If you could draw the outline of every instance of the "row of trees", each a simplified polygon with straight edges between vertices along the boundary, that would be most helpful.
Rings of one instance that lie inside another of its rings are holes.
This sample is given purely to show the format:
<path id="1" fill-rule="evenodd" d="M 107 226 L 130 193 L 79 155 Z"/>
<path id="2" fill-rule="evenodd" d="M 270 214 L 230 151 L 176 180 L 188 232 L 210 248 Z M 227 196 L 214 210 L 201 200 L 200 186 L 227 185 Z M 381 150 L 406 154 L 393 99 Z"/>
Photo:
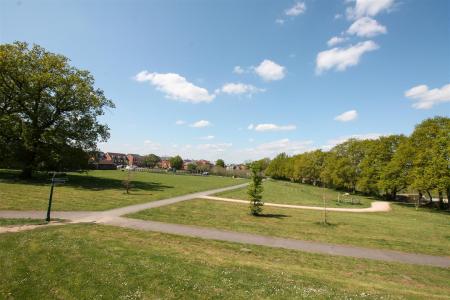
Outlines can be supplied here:
<path id="1" fill-rule="evenodd" d="M 274 158 L 266 169 L 265 174 L 274 178 L 289 180 L 317 185 L 325 185 L 329 187 L 379 196 L 384 196 L 389 199 L 395 199 L 397 194 L 402 191 L 416 191 L 421 199 L 424 195 L 431 199 L 433 194 L 439 198 L 440 207 L 445 208 L 444 197 L 450 198 L 450 117 L 435 117 L 424 121 L 415 127 L 414 132 L 408 137 L 401 135 L 384 136 L 374 140 L 363 140 L 351 139 L 336 146 L 327 152 L 318 150 L 297 155 L 291 157 L 283 153 Z"/>
<path id="2" fill-rule="evenodd" d="M 31 177 L 34 169 L 53 170 L 86 168 L 89 156 L 88 152 L 95 150 L 97 141 L 106 141 L 110 135 L 108 126 L 99 122 L 98 117 L 104 114 L 105 110 L 114 107 L 113 101 L 106 98 L 102 90 L 95 88 L 93 76 L 87 70 L 81 70 L 71 66 L 67 57 L 46 51 L 43 47 L 35 45 L 31 48 L 25 43 L 17 42 L 13 44 L 0 44 L 0 167 L 22 168 L 22 176 L 26 178 Z"/>

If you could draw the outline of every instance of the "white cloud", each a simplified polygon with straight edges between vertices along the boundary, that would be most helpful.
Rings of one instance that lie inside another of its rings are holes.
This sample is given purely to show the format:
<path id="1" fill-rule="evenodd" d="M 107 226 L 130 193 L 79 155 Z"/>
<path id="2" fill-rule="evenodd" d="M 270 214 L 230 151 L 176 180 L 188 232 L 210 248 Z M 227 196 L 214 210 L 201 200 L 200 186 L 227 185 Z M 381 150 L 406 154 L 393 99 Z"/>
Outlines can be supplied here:
<path id="1" fill-rule="evenodd" d="M 334 19 L 337 19 L 335 20 L 340 19 L 343 17 L 342 14 L 335 14 Z"/>
<path id="2" fill-rule="evenodd" d="M 187 123 L 183 120 L 178 120 L 174 123 L 177 125 L 183 125 Z"/>
<path id="3" fill-rule="evenodd" d="M 277 19 L 276 18 L 275 23 L 282 25 L 286 22 L 285 21 L 284 19 Z"/>
<path id="4" fill-rule="evenodd" d="M 346 41 L 346 38 L 337 36 L 335 36 L 331 38 L 327 41 L 327 45 L 331 47 L 332 46 L 334 46 L 343 42 Z"/>
<path id="5" fill-rule="evenodd" d="M 265 59 L 261 62 L 259 66 L 258 66 L 254 69 L 256 74 L 262 78 L 263 80 L 268 81 L 280 80 L 284 78 L 285 76 L 285 67 L 282 66 L 270 60 Z"/>
<path id="6" fill-rule="evenodd" d="M 215 97 L 215 95 L 209 93 L 207 89 L 199 87 L 189 82 L 183 77 L 178 74 L 174 73 L 150 73 L 147 71 L 142 71 L 135 76 L 135 80 L 139 82 L 143 82 L 147 81 L 154 85 L 159 90 L 165 93 L 168 98 L 179 101 L 184 102 L 198 103 L 205 102 L 211 102 Z"/>
<path id="7" fill-rule="evenodd" d="M 440 88 L 436 88 L 430 90 L 427 85 L 419 85 L 412 88 L 404 92 L 405 97 L 412 99 L 416 102 L 412 106 L 417 109 L 429 109 L 438 104 L 446 102 L 450 102 L 450 84 L 446 84 Z"/>
<path id="8" fill-rule="evenodd" d="M 306 4 L 303 2 L 296 2 L 293 6 L 286 10 L 285 11 L 285 15 L 290 16 L 297 16 L 305 12 L 306 10 Z"/>
<path id="9" fill-rule="evenodd" d="M 223 85 L 220 89 L 216 90 L 216 93 L 224 93 L 234 95 L 246 94 L 249 96 L 256 93 L 263 92 L 266 90 L 264 89 L 258 88 L 254 86 L 249 84 L 237 83 L 228 83 Z"/>
<path id="10" fill-rule="evenodd" d="M 334 120 L 344 122 L 346 122 L 354 120 L 358 117 L 358 114 L 356 110 L 349 110 L 351 111 L 347 111 L 335 117 Z"/>
<path id="11" fill-rule="evenodd" d="M 206 120 L 200 120 L 196 122 L 195 122 L 189 126 L 196 128 L 201 128 L 208 127 L 212 125 L 211 122 L 210 122 Z"/>
<path id="12" fill-rule="evenodd" d="M 233 69 L 233 73 L 237 74 L 241 74 L 245 73 L 245 70 L 240 66 L 235 66 Z"/>
<path id="13" fill-rule="evenodd" d="M 347 18 L 352 19 L 356 19 L 365 16 L 374 16 L 384 11 L 391 9 L 394 4 L 394 0 L 355 0 L 355 6 L 347 8 Z M 354 1 L 349 1 L 352 2 Z"/>
<path id="14" fill-rule="evenodd" d="M 253 148 L 249 148 L 244 150 L 245 154 L 243 154 L 253 158 L 258 159 L 264 157 L 273 157 L 282 152 L 284 152 L 290 155 L 297 154 L 312 150 L 312 146 L 313 142 L 308 140 L 304 141 L 292 141 L 286 138 L 287 139 L 283 139 L 274 141 L 261 144 Z"/>
<path id="15" fill-rule="evenodd" d="M 250 124 L 248 127 L 249 130 L 253 130 L 261 132 L 272 131 L 286 131 L 295 130 L 297 126 L 293 125 L 288 125 L 282 126 L 274 124 L 266 123 L 264 124 L 259 124 L 255 126 L 256 125 Z"/>
<path id="16" fill-rule="evenodd" d="M 343 136 L 335 139 L 327 140 L 328 144 L 321 147 L 321 148 L 325 150 L 329 150 L 335 146 L 339 144 L 343 143 L 350 139 L 365 140 L 373 140 L 385 135 L 386 134 L 374 133 L 370 133 L 366 134 L 356 134 L 347 136 Z"/>
<path id="17" fill-rule="evenodd" d="M 385 34 L 387 31 L 386 27 L 380 24 L 375 20 L 369 17 L 363 17 L 357 20 L 348 28 L 347 33 L 352 35 L 356 35 L 360 37 L 372 37 L 381 34 Z"/>
<path id="18" fill-rule="evenodd" d="M 199 138 L 199 139 L 206 140 L 211 140 L 215 138 L 215 136 L 213 135 L 207 135 L 209 136 L 204 136 Z"/>
<path id="19" fill-rule="evenodd" d="M 197 146 L 198 149 L 207 151 L 210 150 L 217 152 L 225 152 L 228 148 L 232 147 L 232 143 L 217 143 L 215 144 L 201 144 Z"/>
<path id="20" fill-rule="evenodd" d="M 343 71 L 350 66 L 354 66 L 358 64 L 362 55 L 367 52 L 373 51 L 379 48 L 377 44 L 370 40 L 369 41 L 361 42 L 355 45 L 350 46 L 346 48 L 341 48 L 337 47 L 329 50 L 323 51 L 318 53 L 316 60 L 316 73 L 319 74 L 325 71 L 333 68 L 339 71 Z"/>

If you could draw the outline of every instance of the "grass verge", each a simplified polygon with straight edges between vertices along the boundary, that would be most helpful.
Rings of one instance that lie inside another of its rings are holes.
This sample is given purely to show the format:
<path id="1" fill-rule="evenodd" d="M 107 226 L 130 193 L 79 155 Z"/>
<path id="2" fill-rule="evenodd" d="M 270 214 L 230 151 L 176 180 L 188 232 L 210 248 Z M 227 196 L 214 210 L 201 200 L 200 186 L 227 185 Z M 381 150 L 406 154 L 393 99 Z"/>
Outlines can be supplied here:
<path id="1" fill-rule="evenodd" d="M 349 299 L 359 298 L 376 299 L 421 299 L 425 298 L 446 299 L 450 293 L 450 269 L 391 263 L 304 253 L 296 251 L 213 241 L 96 225 L 67 225 L 0 236 L 0 298 L 27 299 L 95 299 L 99 298 L 114 299 L 203 299 L 207 298 L 226 299 L 270 298 Z"/>

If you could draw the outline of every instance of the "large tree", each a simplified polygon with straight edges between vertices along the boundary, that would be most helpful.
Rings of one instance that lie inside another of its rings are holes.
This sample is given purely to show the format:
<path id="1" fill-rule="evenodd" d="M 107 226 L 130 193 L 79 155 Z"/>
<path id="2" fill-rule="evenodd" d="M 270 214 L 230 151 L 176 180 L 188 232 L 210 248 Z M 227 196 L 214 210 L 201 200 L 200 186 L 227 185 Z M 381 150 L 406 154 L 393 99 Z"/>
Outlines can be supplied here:
<path id="1" fill-rule="evenodd" d="M 364 193 L 379 195 L 383 193 L 387 194 L 384 188 L 384 185 L 380 185 L 381 177 L 384 171 L 396 152 L 400 144 L 407 139 L 402 135 L 391 135 L 389 136 L 383 136 L 369 144 L 365 155 L 361 162 L 361 173 L 358 182 L 358 189 Z M 391 196 L 395 197 L 397 190 L 395 189 L 388 192 Z"/>
<path id="2" fill-rule="evenodd" d="M 37 45 L 30 47 L 26 43 L 16 42 L 17 43 L 0 45 L 0 132 L 1 152 L 9 150 L 17 164 L 21 166 L 23 177 L 29 178 L 36 168 L 53 168 L 55 163 L 60 164 L 66 162 L 59 158 L 72 159 L 67 157 L 68 149 L 78 153 L 94 150 L 98 141 L 106 141 L 109 136 L 107 125 L 99 123 L 98 117 L 104 114 L 105 109 L 114 107 L 112 101 L 106 98 L 103 91 L 94 87 L 94 78 L 88 71 L 75 68 L 69 64 L 69 59 L 61 55 L 52 53 Z"/>
<path id="3" fill-rule="evenodd" d="M 412 172 L 413 178 L 411 185 L 417 190 L 425 190 L 431 199 L 431 190 L 437 191 L 440 209 L 446 206 L 443 201 L 444 193 L 449 199 L 450 189 L 450 118 L 444 117 L 435 117 L 425 120 L 417 125 L 410 138 L 410 140 L 414 155 Z"/>

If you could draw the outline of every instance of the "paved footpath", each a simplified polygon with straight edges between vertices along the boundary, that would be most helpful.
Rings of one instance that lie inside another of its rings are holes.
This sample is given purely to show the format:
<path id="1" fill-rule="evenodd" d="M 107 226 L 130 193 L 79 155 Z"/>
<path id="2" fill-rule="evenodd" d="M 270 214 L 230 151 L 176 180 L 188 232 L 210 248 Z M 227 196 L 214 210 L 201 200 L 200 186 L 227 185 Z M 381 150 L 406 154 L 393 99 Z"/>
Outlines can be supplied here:
<path id="1" fill-rule="evenodd" d="M 389 202 L 378 201 L 374 201 L 371 203 L 371 207 L 365 208 L 339 208 L 327 207 L 326 209 L 327 211 L 346 212 L 365 213 L 370 212 L 386 212 L 391 210 Z M 312 210 L 318 210 L 322 211 L 325 209 L 322 207 L 311 206 L 291 205 L 285 204 L 271 203 L 265 202 L 263 206 L 268 206 L 286 208 L 290 208 Z M 237 199 L 227 198 L 212 196 L 203 196 L 202 199 L 230 202 L 245 204 L 248 204 L 248 201 Z"/>
<path id="2" fill-rule="evenodd" d="M 272 247 L 298 250 L 306 252 L 377 260 L 449 268 L 450 266 L 450 257 L 436 256 L 401 252 L 397 251 L 366 248 L 359 247 L 290 239 L 214 229 L 203 227 L 149 221 L 120 217 L 123 215 L 157 207 L 168 205 L 179 202 L 203 197 L 221 192 L 244 187 L 246 184 L 190 194 L 157 201 L 104 211 L 98 212 L 53 212 L 51 217 L 65 219 L 73 223 L 93 222 L 108 225 L 147 231 L 152 231 L 215 240 Z M 0 211 L 0 218 L 44 218 L 46 212 L 40 211 Z"/>

